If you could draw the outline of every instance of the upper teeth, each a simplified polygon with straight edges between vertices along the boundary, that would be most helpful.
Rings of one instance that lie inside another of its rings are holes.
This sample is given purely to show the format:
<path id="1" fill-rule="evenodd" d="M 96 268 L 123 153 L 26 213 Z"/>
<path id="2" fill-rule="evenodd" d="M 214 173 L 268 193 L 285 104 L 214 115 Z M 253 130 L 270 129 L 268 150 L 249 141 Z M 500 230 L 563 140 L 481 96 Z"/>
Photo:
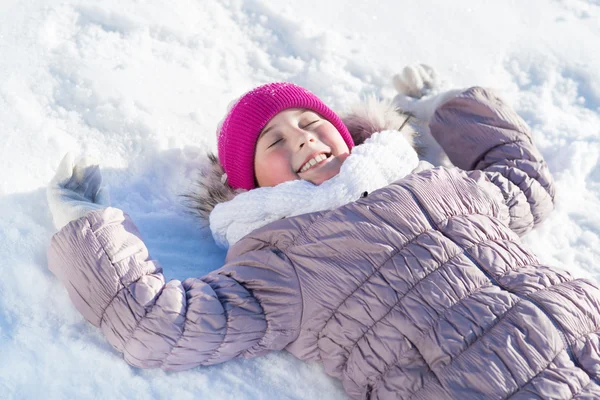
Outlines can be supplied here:
<path id="1" fill-rule="evenodd" d="M 321 154 L 317 156 L 308 161 L 308 162 L 304 164 L 300 170 L 300 172 L 304 172 L 311 168 L 311 167 L 319 162 L 323 161 L 323 160 L 327 159 L 327 156 L 325 154 Z"/>

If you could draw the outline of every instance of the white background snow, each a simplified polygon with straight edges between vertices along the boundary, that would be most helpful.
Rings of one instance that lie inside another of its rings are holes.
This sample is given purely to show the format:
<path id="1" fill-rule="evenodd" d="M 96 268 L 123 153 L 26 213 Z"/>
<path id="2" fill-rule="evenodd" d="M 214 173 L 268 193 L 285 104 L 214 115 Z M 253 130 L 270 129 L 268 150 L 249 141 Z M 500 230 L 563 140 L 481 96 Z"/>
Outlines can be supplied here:
<path id="1" fill-rule="evenodd" d="M 288 80 L 309 88 L 339 112 L 368 94 L 392 98 L 391 76 L 407 64 L 422 62 L 435 66 L 455 87 L 480 85 L 497 88 L 528 122 L 556 180 L 558 193 L 554 215 L 525 239 L 544 262 L 571 270 L 575 275 L 600 279 L 600 0 L 409 1 L 405 0 L 204 1 L 116 0 L 95 1 L 0 0 L 0 398 L 29 399 L 104 398 L 345 399 L 340 383 L 326 376 L 320 365 L 301 362 L 285 353 L 177 373 L 132 369 L 72 307 L 68 295 L 46 267 L 46 249 L 54 231 L 43 191 L 63 155 L 69 150 L 96 157 L 111 188 L 113 204 L 127 211 L 138 224 L 154 258 L 160 260 L 169 279 L 199 276 L 220 266 L 225 254 L 216 248 L 208 230 L 186 213 L 179 195 L 188 191 L 198 169 L 204 165 L 206 151 L 215 149 L 215 128 L 230 101 L 253 87 L 269 81 Z"/>

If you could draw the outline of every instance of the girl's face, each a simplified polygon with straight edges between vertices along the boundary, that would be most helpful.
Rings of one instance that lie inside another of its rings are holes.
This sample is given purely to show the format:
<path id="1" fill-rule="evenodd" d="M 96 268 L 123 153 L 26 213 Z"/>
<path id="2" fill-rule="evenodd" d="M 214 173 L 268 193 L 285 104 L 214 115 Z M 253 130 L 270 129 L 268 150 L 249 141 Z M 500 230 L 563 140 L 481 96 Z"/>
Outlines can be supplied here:
<path id="1" fill-rule="evenodd" d="M 255 176 L 259 187 L 273 186 L 287 181 L 300 179 L 309 181 L 315 185 L 319 185 L 338 174 L 343 162 L 349 154 L 349 148 L 335 127 L 329 122 L 311 110 L 301 109 L 288 109 L 279 113 L 269 121 L 262 131 L 257 142 L 254 161 Z"/>

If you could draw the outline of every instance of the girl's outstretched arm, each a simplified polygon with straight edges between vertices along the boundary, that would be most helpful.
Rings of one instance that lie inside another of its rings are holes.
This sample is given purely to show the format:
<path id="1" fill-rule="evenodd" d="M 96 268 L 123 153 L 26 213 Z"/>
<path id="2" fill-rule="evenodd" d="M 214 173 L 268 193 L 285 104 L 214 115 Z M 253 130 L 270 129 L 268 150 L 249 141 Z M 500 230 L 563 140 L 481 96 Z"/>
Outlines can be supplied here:
<path id="1" fill-rule="evenodd" d="M 510 213 L 510 227 L 519 234 L 524 234 L 548 215 L 553 208 L 555 191 L 552 177 L 546 163 L 534 144 L 529 127 L 516 112 L 495 94 L 489 90 L 478 87 L 473 87 L 445 102 L 436 110 L 429 124 L 432 134 L 442 147 L 454 165 L 468 171 L 482 171 L 486 179 L 491 181 L 501 190 Z M 480 180 L 480 173 L 470 172 L 472 176 Z"/>
<path id="2" fill-rule="evenodd" d="M 158 367 L 168 370 L 182 370 L 201 365 L 216 364 L 238 356 L 251 357 L 273 350 L 282 349 L 298 336 L 302 307 L 297 277 L 292 264 L 280 253 L 256 244 L 256 249 L 244 255 L 243 259 L 231 260 L 226 266 L 203 277 L 165 282 L 160 265 L 151 259 L 138 231 L 129 217 L 115 207 L 90 212 L 80 218 L 69 223 L 53 237 L 48 253 L 49 268 L 64 284 L 75 306 L 89 322 L 100 328 L 113 347 L 123 354 L 126 361 L 136 367 L 151 368 Z"/>
<path id="3" fill-rule="evenodd" d="M 396 105 L 416 116 L 420 120 L 427 123 L 432 135 L 443 149 L 453 164 L 468 172 L 476 181 L 491 181 L 500 189 L 510 213 L 510 227 L 517 233 L 522 235 L 544 219 L 553 208 L 554 188 L 552 177 L 542 156 L 535 147 L 529 127 L 511 108 L 492 91 L 478 87 L 465 90 L 443 90 L 444 83 L 435 69 L 423 64 L 406 66 L 402 72 L 393 78 L 394 84 L 399 93 L 393 101 Z"/>

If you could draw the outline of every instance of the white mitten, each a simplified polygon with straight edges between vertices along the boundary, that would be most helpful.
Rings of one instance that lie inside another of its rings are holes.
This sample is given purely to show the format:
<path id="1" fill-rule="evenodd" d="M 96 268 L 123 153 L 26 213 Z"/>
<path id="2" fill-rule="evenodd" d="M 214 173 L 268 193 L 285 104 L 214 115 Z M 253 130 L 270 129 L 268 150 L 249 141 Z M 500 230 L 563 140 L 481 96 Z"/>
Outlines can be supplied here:
<path id="1" fill-rule="evenodd" d="M 454 90 L 445 90 L 447 83 L 442 80 L 438 72 L 432 67 L 424 64 L 406 66 L 401 73 L 396 75 L 392 78 L 394 86 L 399 94 L 393 99 L 393 104 L 405 111 L 410 113 L 420 120 L 425 122 L 429 122 L 433 116 L 437 108 L 447 101 L 453 98 L 462 92 L 462 89 Z"/>
<path id="2" fill-rule="evenodd" d="M 102 178 L 98 164 L 92 164 L 89 159 L 82 159 L 76 165 L 72 153 L 67 153 L 61 162 L 54 177 L 47 187 L 47 200 L 52 214 L 55 227 L 59 230 L 71 221 L 78 219 L 91 211 L 105 208 L 110 205 L 108 188 L 102 185 Z"/>
<path id="3" fill-rule="evenodd" d="M 394 86 L 399 94 L 416 99 L 419 99 L 427 95 L 436 93 L 441 89 L 444 84 L 438 72 L 431 66 L 424 64 L 417 64 L 404 67 L 403 71 L 392 78 Z"/>

